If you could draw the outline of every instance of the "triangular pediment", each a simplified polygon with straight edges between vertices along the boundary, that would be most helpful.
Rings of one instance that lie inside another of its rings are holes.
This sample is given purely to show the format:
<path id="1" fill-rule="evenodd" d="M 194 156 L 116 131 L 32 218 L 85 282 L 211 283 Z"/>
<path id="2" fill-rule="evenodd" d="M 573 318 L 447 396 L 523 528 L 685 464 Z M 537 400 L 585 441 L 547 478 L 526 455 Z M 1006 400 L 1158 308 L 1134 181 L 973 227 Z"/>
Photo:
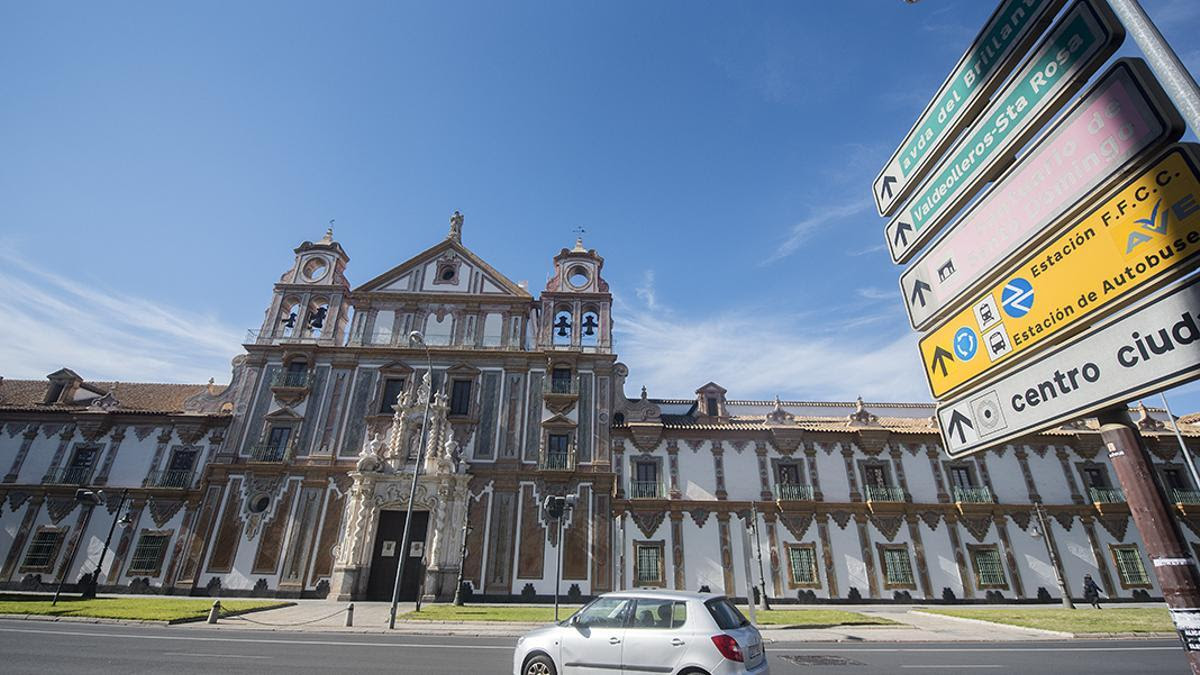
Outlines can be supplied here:
<path id="1" fill-rule="evenodd" d="M 530 293 L 500 273 L 455 239 L 447 238 L 403 263 L 354 289 L 356 293 L 371 292 L 419 294 L 479 295 L 531 299 Z"/>

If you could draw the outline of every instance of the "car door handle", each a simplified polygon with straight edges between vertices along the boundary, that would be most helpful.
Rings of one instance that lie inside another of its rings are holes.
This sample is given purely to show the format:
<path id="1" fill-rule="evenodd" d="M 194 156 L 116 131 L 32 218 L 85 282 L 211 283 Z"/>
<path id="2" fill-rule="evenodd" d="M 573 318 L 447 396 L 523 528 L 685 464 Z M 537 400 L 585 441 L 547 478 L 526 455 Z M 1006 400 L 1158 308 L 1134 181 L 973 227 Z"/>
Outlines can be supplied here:
<path id="1" fill-rule="evenodd" d="M 676 638 L 671 641 L 672 646 L 681 646 L 685 644 L 685 641 L 681 639 L 677 638 Z"/>
<path id="2" fill-rule="evenodd" d="M 621 639 L 616 637 L 610 637 L 609 641 L 611 645 L 612 644 L 619 644 L 621 641 Z"/>

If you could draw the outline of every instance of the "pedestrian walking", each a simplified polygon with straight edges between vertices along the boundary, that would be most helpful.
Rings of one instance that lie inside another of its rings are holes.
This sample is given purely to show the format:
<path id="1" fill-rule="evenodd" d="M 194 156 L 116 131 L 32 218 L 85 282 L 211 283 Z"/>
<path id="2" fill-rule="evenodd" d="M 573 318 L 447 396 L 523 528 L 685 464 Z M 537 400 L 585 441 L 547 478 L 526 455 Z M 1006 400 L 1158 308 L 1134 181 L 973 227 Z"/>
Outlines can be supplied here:
<path id="1" fill-rule="evenodd" d="M 1083 582 L 1083 595 L 1086 601 L 1090 603 L 1095 609 L 1101 609 L 1099 602 L 1099 598 L 1101 591 L 1099 587 L 1090 575 L 1084 575 Z"/>

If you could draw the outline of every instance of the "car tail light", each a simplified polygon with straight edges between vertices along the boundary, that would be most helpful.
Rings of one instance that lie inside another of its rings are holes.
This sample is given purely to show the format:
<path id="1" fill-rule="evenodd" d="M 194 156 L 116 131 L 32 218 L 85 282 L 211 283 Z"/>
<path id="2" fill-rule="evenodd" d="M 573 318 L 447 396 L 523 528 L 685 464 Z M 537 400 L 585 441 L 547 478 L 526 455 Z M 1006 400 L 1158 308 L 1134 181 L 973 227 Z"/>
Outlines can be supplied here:
<path id="1" fill-rule="evenodd" d="M 723 657 L 731 661 L 744 662 L 743 654 L 736 640 L 731 636 L 724 634 L 718 634 L 711 637 L 712 641 Z"/>

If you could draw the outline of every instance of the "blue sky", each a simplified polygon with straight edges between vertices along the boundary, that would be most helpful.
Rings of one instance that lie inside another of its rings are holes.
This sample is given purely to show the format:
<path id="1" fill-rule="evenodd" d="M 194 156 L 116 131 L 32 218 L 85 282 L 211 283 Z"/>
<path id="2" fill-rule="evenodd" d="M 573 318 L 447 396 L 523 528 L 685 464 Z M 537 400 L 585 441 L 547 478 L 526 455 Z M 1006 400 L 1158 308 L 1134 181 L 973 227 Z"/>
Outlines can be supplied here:
<path id="1" fill-rule="evenodd" d="M 617 351 L 631 369 L 631 387 L 646 383 L 654 396 L 684 396 L 713 379 L 739 398 L 927 400 L 913 333 L 909 330 L 869 193 L 870 182 L 995 6 L 982 0 L 845 0 L 837 2 L 694 3 L 690 2 L 8 3 L 0 23 L 0 148 L 0 375 L 38 378 L 65 364 L 91 379 L 222 382 L 247 327 L 256 327 L 295 244 L 321 236 L 329 219 L 351 258 L 348 274 L 354 285 L 370 279 L 443 237 L 452 210 L 465 213 L 464 242 L 511 278 L 541 288 L 556 250 L 572 243 L 576 226 L 606 259 L 606 276 L 617 298 Z M 1145 6 L 1194 71 L 1200 66 L 1200 4 L 1192 0 L 1145 0 Z M 1200 388 L 1192 387 L 1175 406 L 1200 410 Z"/>

